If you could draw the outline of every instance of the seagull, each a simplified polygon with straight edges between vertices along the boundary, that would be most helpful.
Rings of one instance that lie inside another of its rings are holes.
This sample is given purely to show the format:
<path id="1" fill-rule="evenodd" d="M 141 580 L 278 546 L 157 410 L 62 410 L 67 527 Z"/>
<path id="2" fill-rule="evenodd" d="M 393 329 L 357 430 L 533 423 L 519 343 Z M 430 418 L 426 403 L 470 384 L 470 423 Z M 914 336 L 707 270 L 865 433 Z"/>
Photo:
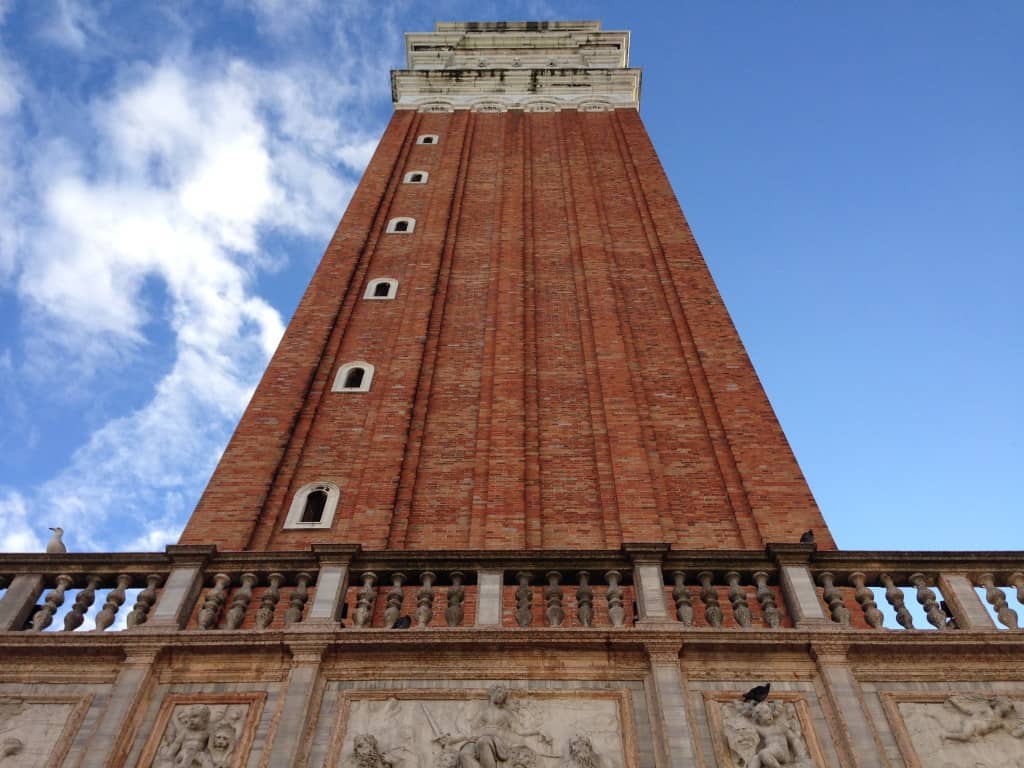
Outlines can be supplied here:
<path id="1" fill-rule="evenodd" d="M 53 535 L 47 544 L 46 549 L 46 554 L 62 554 L 67 552 L 67 549 L 62 540 L 62 536 L 65 531 L 59 527 L 52 527 L 48 530 L 54 531 Z"/>
<path id="2" fill-rule="evenodd" d="M 813 529 L 809 529 L 803 533 L 800 537 L 800 544 L 811 544 L 815 543 L 814 533 Z"/>
<path id="3" fill-rule="evenodd" d="M 771 685 L 770 682 L 762 685 L 756 686 L 748 691 L 743 696 L 743 701 L 759 703 L 765 701 L 768 697 Z"/>

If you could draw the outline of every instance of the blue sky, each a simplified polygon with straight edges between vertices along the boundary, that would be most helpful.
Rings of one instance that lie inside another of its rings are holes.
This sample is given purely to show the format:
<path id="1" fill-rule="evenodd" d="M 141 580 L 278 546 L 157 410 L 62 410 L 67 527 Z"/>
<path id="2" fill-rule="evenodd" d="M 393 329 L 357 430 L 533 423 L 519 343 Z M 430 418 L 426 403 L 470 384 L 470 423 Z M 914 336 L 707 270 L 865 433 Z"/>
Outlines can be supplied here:
<path id="1" fill-rule="evenodd" d="M 1024 311 L 1021 307 L 1024 179 L 1024 6 L 1019 3 L 829 3 L 331 2 L 312 0 L 183 2 L 0 0 L 0 551 L 41 550 L 49 525 L 64 525 L 72 550 L 158 549 L 176 540 L 390 116 L 388 69 L 403 64 L 401 32 L 429 30 L 436 19 L 595 18 L 633 32 L 632 62 L 644 68 L 642 114 L 716 279 L 828 522 L 842 547 L 852 549 L 1021 549 L 1020 504 Z"/>

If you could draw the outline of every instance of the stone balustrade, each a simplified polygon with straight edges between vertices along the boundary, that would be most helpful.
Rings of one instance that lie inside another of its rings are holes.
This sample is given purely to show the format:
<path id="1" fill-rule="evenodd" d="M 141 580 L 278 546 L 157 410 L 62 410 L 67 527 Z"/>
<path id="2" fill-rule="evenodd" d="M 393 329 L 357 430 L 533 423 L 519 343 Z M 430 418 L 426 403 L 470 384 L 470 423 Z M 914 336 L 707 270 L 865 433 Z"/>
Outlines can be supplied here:
<path id="1" fill-rule="evenodd" d="M 228 632 L 302 629 L 415 630 L 473 627 L 627 631 L 632 628 L 685 631 L 802 630 L 1015 630 L 1021 626 L 1015 602 L 1024 598 L 1024 553 L 817 552 L 813 545 L 772 545 L 764 553 L 671 551 L 666 545 L 627 545 L 616 551 L 514 552 L 368 551 L 350 545 L 319 545 L 306 552 L 217 552 L 214 548 L 172 546 L 164 553 L 126 554 L 0 555 L 0 631 L 34 633 L 46 630 L 70 632 L 151 631 Z"/>

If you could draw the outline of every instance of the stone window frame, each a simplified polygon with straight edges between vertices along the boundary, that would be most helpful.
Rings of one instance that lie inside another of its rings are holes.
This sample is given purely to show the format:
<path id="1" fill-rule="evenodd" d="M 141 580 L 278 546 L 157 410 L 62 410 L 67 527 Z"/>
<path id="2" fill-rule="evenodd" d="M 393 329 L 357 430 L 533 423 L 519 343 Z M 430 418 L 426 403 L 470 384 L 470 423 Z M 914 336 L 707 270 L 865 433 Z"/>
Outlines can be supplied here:
<path id="1" fill-rule="evenodd" d="M 422 134 L 417 137 L 416 142 L 417 145 L 437 145 L 439 142 L 439 136 L 436 134 Z"/>
<path id="2" fill-rule="evenodd" d="M 364 361 L 352 361 L 341 366 L 338 371 L 334 379 L 331 392 L 353 393 L 361 393 L 370 391 L 371 386 L 374 374 L 374 366 Z M 356 368 L 362 368 L 364 371 L 363 379 L 359 387 L 346 387 L 344 383 L 349 373 L 349 372 Z"/>
<path id="3" fill-rule="evenodd" d="M 364 293 L 364 300 L 386 301 L 393 300 L 397 297 L 397 293 L 399 282 L 396 278 L 383 277 L 370 280 Z M 385 296 L 376 295 L 376 288 L 384 283 L 389 286 L 388 294 Z"/>
<path id="4" fill-rule="evenodd" d="M 415 231 L 416 221 L 413 217 L 395 217 L 390 219 L 387 226 L 386 233 L 393 234 L 410 234 Z M 408 223 L 408 228 L 403 230 L 396 228 L 402 223 Z"/>
<path id="5" fill-rule="evenodd" d="M 429 177 L 429 172 L 422 170 L 413 170 L 406 173 L 403 178 L 403 184 L 427 184 Z M 422 177 L 417 180 L 412 177 L 417 176 Z"/>
<path id="6" fill-rule="evenodd" d="M 283 528 L 287 530 L 306 529 L 327 529 L 331 528 L 340 498 L 340 489 L 337 484 L 329 481 L 316 481 L 306 484 L 299 488 L 294 495 Z M 302 522 L 302 516 L 305 509 L 306 502 L 310 494 L 319 490 L 326 491 L 327 497 L 320 520 L 313 522 Z"/>

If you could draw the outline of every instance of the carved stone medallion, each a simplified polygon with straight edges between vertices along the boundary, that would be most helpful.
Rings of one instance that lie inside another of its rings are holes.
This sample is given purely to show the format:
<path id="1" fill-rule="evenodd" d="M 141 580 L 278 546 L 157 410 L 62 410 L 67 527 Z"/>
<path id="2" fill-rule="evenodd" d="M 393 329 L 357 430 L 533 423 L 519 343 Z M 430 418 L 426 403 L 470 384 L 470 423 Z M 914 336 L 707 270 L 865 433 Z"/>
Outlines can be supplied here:
<path id="1" fill-rule="evenodd" d="M 245 764 L 263 698 L 263 694 L 236 694 L 223 696 L 199 695 L 191 696 L 171 695 L 163 703 L 156 727 L 151 735 L 139 765 L 151 768 L 234 768 Z"/>
<path id="2" fill-rule="evenodd" d="M 88 699 L 71 698 L 19 697 L 0 697 L 0 768 L 35 768 L 58 765 L 66 752 L 74 732 L 88 707 Z"/>
<path id="3" fill-rule="evenodd" d="M 800 693 L 786 692 L 773 695 L 769 700 L 761 702 L 743 702 L 738 694 L 715 694 L 709 697 L 708 708 L 711 729 L 719 765 L 731 768 L 814 768 L 825 765 L 820 749 L 814 738 L 806 702 Z"/>
<path id="4" fill-rule="evenodd" d="M 345 768 L 634 768 L 631 734 L 624 737 L 622 712 L 627 700 L 611 692 L 572 692 L 559 696 L 553 691 L 514 694 L 497 684 L 486 691 L 467 691 L 461 698 L 457 692 L 366 692 L 370 695 L 353 692 L 342 707 L 333 756 L 328 764 Z"/>
<path id="5" fill-rule="evenodd" d="M 897 737 L 910 765 L 932 768 L 1024 768 L 1024 696 L 1009 696 L 978 692 L 951 694 L 889 694 L 884 696 L 887 712 L 897 731 Z"/>

